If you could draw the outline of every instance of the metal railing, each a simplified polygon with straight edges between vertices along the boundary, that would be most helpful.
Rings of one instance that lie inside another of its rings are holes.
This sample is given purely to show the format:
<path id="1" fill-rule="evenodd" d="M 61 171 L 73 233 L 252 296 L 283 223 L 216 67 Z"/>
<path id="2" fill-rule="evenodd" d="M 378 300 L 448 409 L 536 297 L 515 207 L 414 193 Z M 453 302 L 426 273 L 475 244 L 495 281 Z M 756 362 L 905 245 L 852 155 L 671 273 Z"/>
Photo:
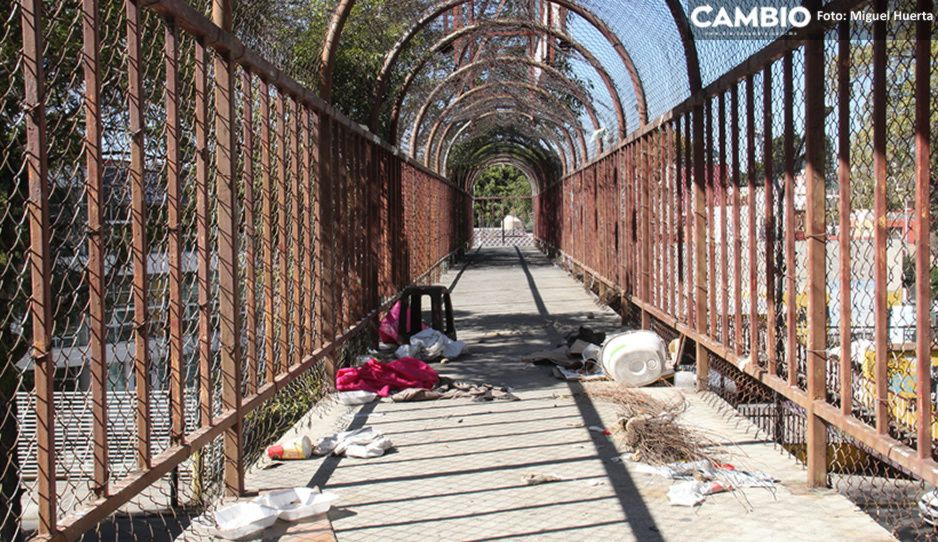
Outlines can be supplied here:
<path id="1" fill-rule="evenodd" d="M 934 285 L 937 277 L 934 179 L 938 178 L 938 156 L 931 141 L 936 137 L 934 83 L 938 78 L 938 53 L 930 21 L 895 24 L 848 21 L 813 26 L 806 36 L 779 38 L 666 114 L 629 136 L 623 143 L 535 196 L 536 238 L 581 276 L 597 280 L 640 313 L 641 325 L 664 324 L 695 341 L 698 388 L 709 388 L 712 357 L 721 359 L 718 373 L 754 382 L 800 409 L 806 417 L 803 446 L 809 485 L 822 486 L 846 456 L 831 440 L 832 432 L 924 484 L 938 484 L 933 366 L 937 363 Z M 886 2 L 830 4 L 828 9 L 886 11 Z M 933 11 L 931 2 L 917 2 L 919 11 Z M 750 385 L 739 379 L 733 389 Z"/>
<path id="2" fill-rule="evenodd" d="M 4 322 L 22 321 L 10 343 L 25 346 L 3 369 L 15 393 L 29 397 L 2 413 L 6 426 L 28 419 L 32 430 L 19 436 L 4 476 L 22 476 L 20 465 L 34 466 L 35 486 L 25 491 L 37 509 L 39 538 L 74 539 L 129 501 L 210 447 L 221 450 L 220 479 L 224 493 L 242 494 L 247 459 L 265 444 L 247 432 L 263 407 L 301 379 L 318 374 L 317 390 L 329 389 L 339 347 L 367 327 L 402 287 L 424 278 L 469 241 L 470 196 L 446 180 L 415 163 L 339 113 L 242 44 L 231 32 L 231 6 L 225 1 L 213 2 L 211 20 L 182 0 L 57 3 L 22 0 L 4 30 L 20 29 L 23 56 L 3 98 L 22 97 L 22 138 L 6 149 L 4 168 L 26 203 L 23 215 L 5 201 L 6 218 L 29 225 L 21 237 L 22 266 L 4 260 Z M 134 469 L 124 469 L 125 458 L 110 458 L 115 427 L 131 428 Z M 66 511 L 60 501 L 74 479 L 90 480 L 90 492 Z M 64 440 L 82 438 L 91 460 L 62 462 Z M 113 411 L 114 390 L 133 395 L 133 410 Z M 5 533 L 17 536 L 16 512 L 1 519 Z M 60 425 L 80 418 L 86 431 L 64 431 Z M 23 166 L 8 163 L 16 153 L 21 140 Z M 165 411 L 153 412 L 153 405 L 166 403 Z M 76 152 L 58 152 L 72 142 Z M 196 408 L 184 404 L 195 395 Z"/>

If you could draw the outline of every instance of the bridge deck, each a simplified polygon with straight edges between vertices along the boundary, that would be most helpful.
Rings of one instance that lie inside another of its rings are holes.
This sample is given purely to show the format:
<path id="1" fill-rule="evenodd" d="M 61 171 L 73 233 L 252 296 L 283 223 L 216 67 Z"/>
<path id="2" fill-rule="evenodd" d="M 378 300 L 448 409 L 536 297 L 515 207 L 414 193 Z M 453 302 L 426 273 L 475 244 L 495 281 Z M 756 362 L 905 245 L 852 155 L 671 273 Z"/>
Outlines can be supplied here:
<path id="1" fill-rule="evenodd" d="M 717 494 L 695 509 L 669 506 L 666 495 L 670 481 L 635 472 L 634 467 L 612 459 L 619 455 L 607 437 L 586 428 L 613 422 L 615 407 L 582 393 L 585 385 L 563 383 L 549 376 L 547 368 L 520 363 L 521 355 L 559 340 L 553 323 L 567 325 L 588 324 L 608 331 L 618 328 L 618 317 L 597 305 L 579 284 L 532 249 L 487 249 L 473 255 L 468 267 L 452 270 L 441 282 L 452 285 L 458 332 L 472 350 L 470 355 L 438 368 L 442 374 L 512 386 L 523 400 L 509 403 L 474 403 L 464 400 L 340 407 L 319 411 L 300 424 L 304 433 L 316 437 L 351 426 L 370 425 L 381 429 L 394 440 L 396 451 L 378 459 L 321 459 L 288 463 L 251 472 L 248 487 L 259 490 L 301 484 L 318 485 L 341 494 L 341 506 L 330 514 L 338 540 L 495 540 L 519 538 L 597 540 L 723 539 L 764 541 L 768 539 L 889 540 L 893 537 L 845 498 L 833 492 L 806 489 L 803 468 L 777 448 L 755 436 L 745 421 L 729 418 L 713 397 L 686 389 L 652 388 L 650 393 L 686 395 L 689 405 L 686 421 L 733 447 L 737 465 L 769 472 L 781 481 L 775 490 L 749 489 L 743 494 Z M 563 481 L 533 486 L 526 485 L 522 475 L 533 472 L 558 475 Z M 316 528 L 295 527 L 283 540 L 318 536 Z"/>

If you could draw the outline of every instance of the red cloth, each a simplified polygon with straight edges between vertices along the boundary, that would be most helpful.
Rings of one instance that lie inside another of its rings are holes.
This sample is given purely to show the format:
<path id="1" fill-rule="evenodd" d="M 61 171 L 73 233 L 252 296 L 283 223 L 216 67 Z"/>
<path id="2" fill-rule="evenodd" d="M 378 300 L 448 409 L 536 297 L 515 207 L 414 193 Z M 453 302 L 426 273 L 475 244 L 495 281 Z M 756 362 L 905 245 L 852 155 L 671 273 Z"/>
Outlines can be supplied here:
<path id="1" fill-rule="evenodd" d="M 336 377 L 336 388 L 340 391 L 362 390 L 374 392 L 383 397 L 388 396 L 392 390 L 400 390 L 408 388 L 416 388 L 431 389 L 436 386 L 438 379 L 436 371 L 423 361 L 410 357 L 405 357 L 388 363 L 381 363 L 375 359 L 371 359 L 361 367 L 340 369 Z"/>

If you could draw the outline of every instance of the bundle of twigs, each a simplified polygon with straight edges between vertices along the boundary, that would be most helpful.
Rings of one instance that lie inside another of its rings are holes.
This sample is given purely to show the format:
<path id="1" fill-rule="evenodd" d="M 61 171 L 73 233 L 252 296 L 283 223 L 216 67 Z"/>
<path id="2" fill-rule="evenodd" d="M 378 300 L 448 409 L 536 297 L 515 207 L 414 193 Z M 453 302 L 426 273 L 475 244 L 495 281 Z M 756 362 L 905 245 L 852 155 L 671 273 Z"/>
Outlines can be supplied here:
<path id="1" fill-rule="evenodd" d="M 610 400 L 618 406 L 618 419 L 611 431 L 621 446 L 632 452 L 632 459 L 655 465 L 664 465 L 676 462 L 706 460 L 717 463 L 715 444 L 704 436 L 678 422 L 678 418 L 686 409 L 686 402 L 681 398 L 669 401 L 657 398 L 638 390 L 623 388 L 594 390 L 591 394 Z"/>

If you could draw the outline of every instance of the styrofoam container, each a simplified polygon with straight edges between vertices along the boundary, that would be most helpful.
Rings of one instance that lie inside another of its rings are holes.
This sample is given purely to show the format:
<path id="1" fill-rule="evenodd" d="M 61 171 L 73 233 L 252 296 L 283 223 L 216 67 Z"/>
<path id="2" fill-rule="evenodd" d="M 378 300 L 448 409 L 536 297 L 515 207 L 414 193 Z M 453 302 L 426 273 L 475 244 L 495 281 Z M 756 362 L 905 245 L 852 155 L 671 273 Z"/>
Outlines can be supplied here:
<path id="1" fill-rule="evenodd" d="M 600 355 L 601 363 L 606 374 L 614 380 L 629 387 L 647 386 L 672 371 L 668 363 L 667 346 L 661 337 L 652 331 L 639 330 L 626 332 L 609 337 L 604 344 Z"/>
<path id="2" fill-rule="evenodd" d="M 278 517 L 278 510 L 253 502 L 240 502 L 235 504 L 221 508 L 214 513 L 217 535 L 228 540 L 238 540 L 256 535 L 275 523 Z"/>
<path id="3" fill-rule="evenodd" d="M 332 493 L 320 493 L 316 489 L 305 487 L 298 487 L 269 492 L 255 498 L 254 502 L 277 511 L 280 519 L 287 521 L 296 521 L 328 512 L 334 502 L 338 501 L 338 496 Z"/>

